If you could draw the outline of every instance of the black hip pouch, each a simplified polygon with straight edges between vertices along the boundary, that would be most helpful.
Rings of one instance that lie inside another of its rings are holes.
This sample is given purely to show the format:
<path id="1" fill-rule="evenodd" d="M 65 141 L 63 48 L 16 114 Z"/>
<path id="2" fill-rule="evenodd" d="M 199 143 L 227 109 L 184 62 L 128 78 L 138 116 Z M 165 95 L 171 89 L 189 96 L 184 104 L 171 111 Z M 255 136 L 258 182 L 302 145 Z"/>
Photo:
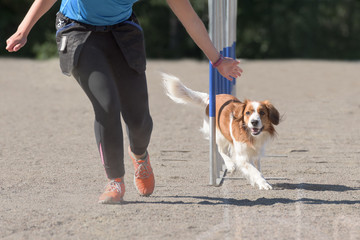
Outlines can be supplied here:
<path id="1" fill-rule="evenodd" d="M 130 67 L 139 73 L 146 71 L 146 57 L 143 32 L 134 14 L 127 20 L 118 24 L 107 26 L 94 26 L 78 22 L 68 18 L 59 11 L 56 16 L 56 40 L 60 63 L 60 68 L 65 75 L 70 76 L 73 69 L 77 64 L 82 48 L 88 38 L 92 32 L 112 32 L 113 35 L 127 62 Z"/>

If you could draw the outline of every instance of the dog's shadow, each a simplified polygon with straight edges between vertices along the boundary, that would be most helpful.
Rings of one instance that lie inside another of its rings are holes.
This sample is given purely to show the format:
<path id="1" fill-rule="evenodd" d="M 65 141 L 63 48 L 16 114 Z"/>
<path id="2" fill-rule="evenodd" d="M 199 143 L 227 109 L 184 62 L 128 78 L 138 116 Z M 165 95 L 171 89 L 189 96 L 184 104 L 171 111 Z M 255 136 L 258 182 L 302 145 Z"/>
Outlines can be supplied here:
<path id="1" fill-rule="evenodd" d="M 309 204 L 315 204 L 319 205 L 326 204 L 334 205 L 343 204 L 347 205 L 360 204 L 360 200 L 327 200 L 308 198 L 293 199 L 285 198 L 265 198 L 263 197 L 255 200 L 220 197 L 198 196 L 185 196 L 177 195 L 175 196 L 154 196 L 149 198 L 150 201 L 135 201 L 124 202 L 124 204 L 157 204 L 180 205 L 191 205 L 193 204 L 214 206 L 218 205 L 239 206 L 269 206 L 277 204 L 292 204 L 296 203 Z M 320 191 L 333 191 L 338 192 L 355 191 L 359 191 L 360 188 L 354 188 L 342 185 L 313 184 L 307 183 L 292 184 L 286 183 L 273 184 L 274 190 L 297 190 Z M 165 199 L 163 200 L 155 201 L 151 201 L 151 200 L 155 199 Z M 170 199 L 177 199 L 174 201 L 168 199 Z M 191 201 L 187 201 L 186 199 L 191 199 Z"/>
<path id="2" fill-rule="evenodd" d="M 338 192 L 355 191 L 360 190 L 360 188 L 356 188 L 350 187 L 343 185 L 320 184 L 307 183 L 277 183 L 272 185 L 274 190 L 298 190 L 317 191 L 331 191 Z"/>

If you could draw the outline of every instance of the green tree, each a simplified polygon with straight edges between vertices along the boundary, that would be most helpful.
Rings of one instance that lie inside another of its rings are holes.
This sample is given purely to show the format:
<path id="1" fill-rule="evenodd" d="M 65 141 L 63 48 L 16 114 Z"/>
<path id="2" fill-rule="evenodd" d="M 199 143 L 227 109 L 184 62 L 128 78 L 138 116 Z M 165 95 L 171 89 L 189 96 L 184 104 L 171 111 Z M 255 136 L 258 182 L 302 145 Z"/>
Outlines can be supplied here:
<path id="1" fill-rule="evenodd" d="M 282 58 L 342 59 L 360 59 L 360 0 L 238 0 L 237 34 L 237 56 L 242 58 L 255 59 Z M 141 0 L 134 5 L 134 9 L 144 30 L 148 58 L 178 58 L 189 57 L 201 59 L 205 57 L 188 35 L 185 30 L 171 11 L 164 0 Z M 55 15 L 59 8 L 60 0 L 55 5 L 35 26 L 30 34 L 28 43 L 22 50 L 15 54 L 10 54 L 5 51 L 5 40 L 13 34 L 34 0 L 0 0 L 0 56 L 43 58 L 47 58 L 58 55 L 55 44 Z M 207 0 L 190 0 L 193 6 L 206 26 L 208 23 L 208 11 Z"/>
<path id="2" fill-rule="evenodd" d="M 42 59 L 56 56 L 57 52 L 55 42 L 55 17 L 60 5 L 60 1 L 58 1 L 52 9 L 39 20 L 32 30 L 29 35 L 28 43 L 17 53 L 8 53 L 5 49 L 6 43 L 6 39 L 12 35 L 15 31 L 33 2 L 33 0 L 0 0 L 0 27 L 1 31 L 0 38 L 0 56 L 23 57 L 29 57 Z"/>

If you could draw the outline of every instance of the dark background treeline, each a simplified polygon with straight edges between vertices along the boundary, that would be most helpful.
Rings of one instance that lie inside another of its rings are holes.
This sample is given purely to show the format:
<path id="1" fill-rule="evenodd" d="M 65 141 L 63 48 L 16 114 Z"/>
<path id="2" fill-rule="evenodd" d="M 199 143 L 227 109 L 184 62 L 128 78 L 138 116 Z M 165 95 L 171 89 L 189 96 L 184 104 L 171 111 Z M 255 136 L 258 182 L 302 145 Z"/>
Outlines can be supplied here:
<path id="1" fill-rule="evenodd" d="M 242 58 L 255 59 L 282 58 L 333 59 L 342 59 L 349 60 L 360 59 L 360 0 L 238 0 L 237 35 L 237 56 Z M 202 59 L 204 56 L 187 34 L 184 29 L 170 10 L 164 0 L 142 0 L 135 4 L 134 9 L 141 23 L 145 33 L 148 58 L 175 58 L 189 57 Z M 5 51 L 6 39 L 13 34 L 30 6 L 34 0 L 0 0 L 0 56 L 27 57 L 42 59 L 57 56 L 55 41 L 55 29 L 54 25 L 55 15 L 60 5 L 60 0 L 55 5 L 35 26 L 29 36 L 27 45 L 16 54 L 10 54 Z M 207 0 L 191 0 L 192 4 L 202 20 L 208 26 L 208 9 Z"/>

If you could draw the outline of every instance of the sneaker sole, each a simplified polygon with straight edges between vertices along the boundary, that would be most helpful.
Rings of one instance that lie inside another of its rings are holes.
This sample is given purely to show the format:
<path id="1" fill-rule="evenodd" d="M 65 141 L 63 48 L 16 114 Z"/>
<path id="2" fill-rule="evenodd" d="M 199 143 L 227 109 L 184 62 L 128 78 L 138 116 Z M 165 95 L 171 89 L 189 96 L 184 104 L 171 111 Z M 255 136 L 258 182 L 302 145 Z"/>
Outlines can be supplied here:
<path id="1" fill-rule="evenodd" d="M 98 203 L 101 204 L 120 204 L 124 203 L 124 199 L 122 197 L 119 201 L 105 200 L 107 199 L 103 200 L 99 200 Z"/>

